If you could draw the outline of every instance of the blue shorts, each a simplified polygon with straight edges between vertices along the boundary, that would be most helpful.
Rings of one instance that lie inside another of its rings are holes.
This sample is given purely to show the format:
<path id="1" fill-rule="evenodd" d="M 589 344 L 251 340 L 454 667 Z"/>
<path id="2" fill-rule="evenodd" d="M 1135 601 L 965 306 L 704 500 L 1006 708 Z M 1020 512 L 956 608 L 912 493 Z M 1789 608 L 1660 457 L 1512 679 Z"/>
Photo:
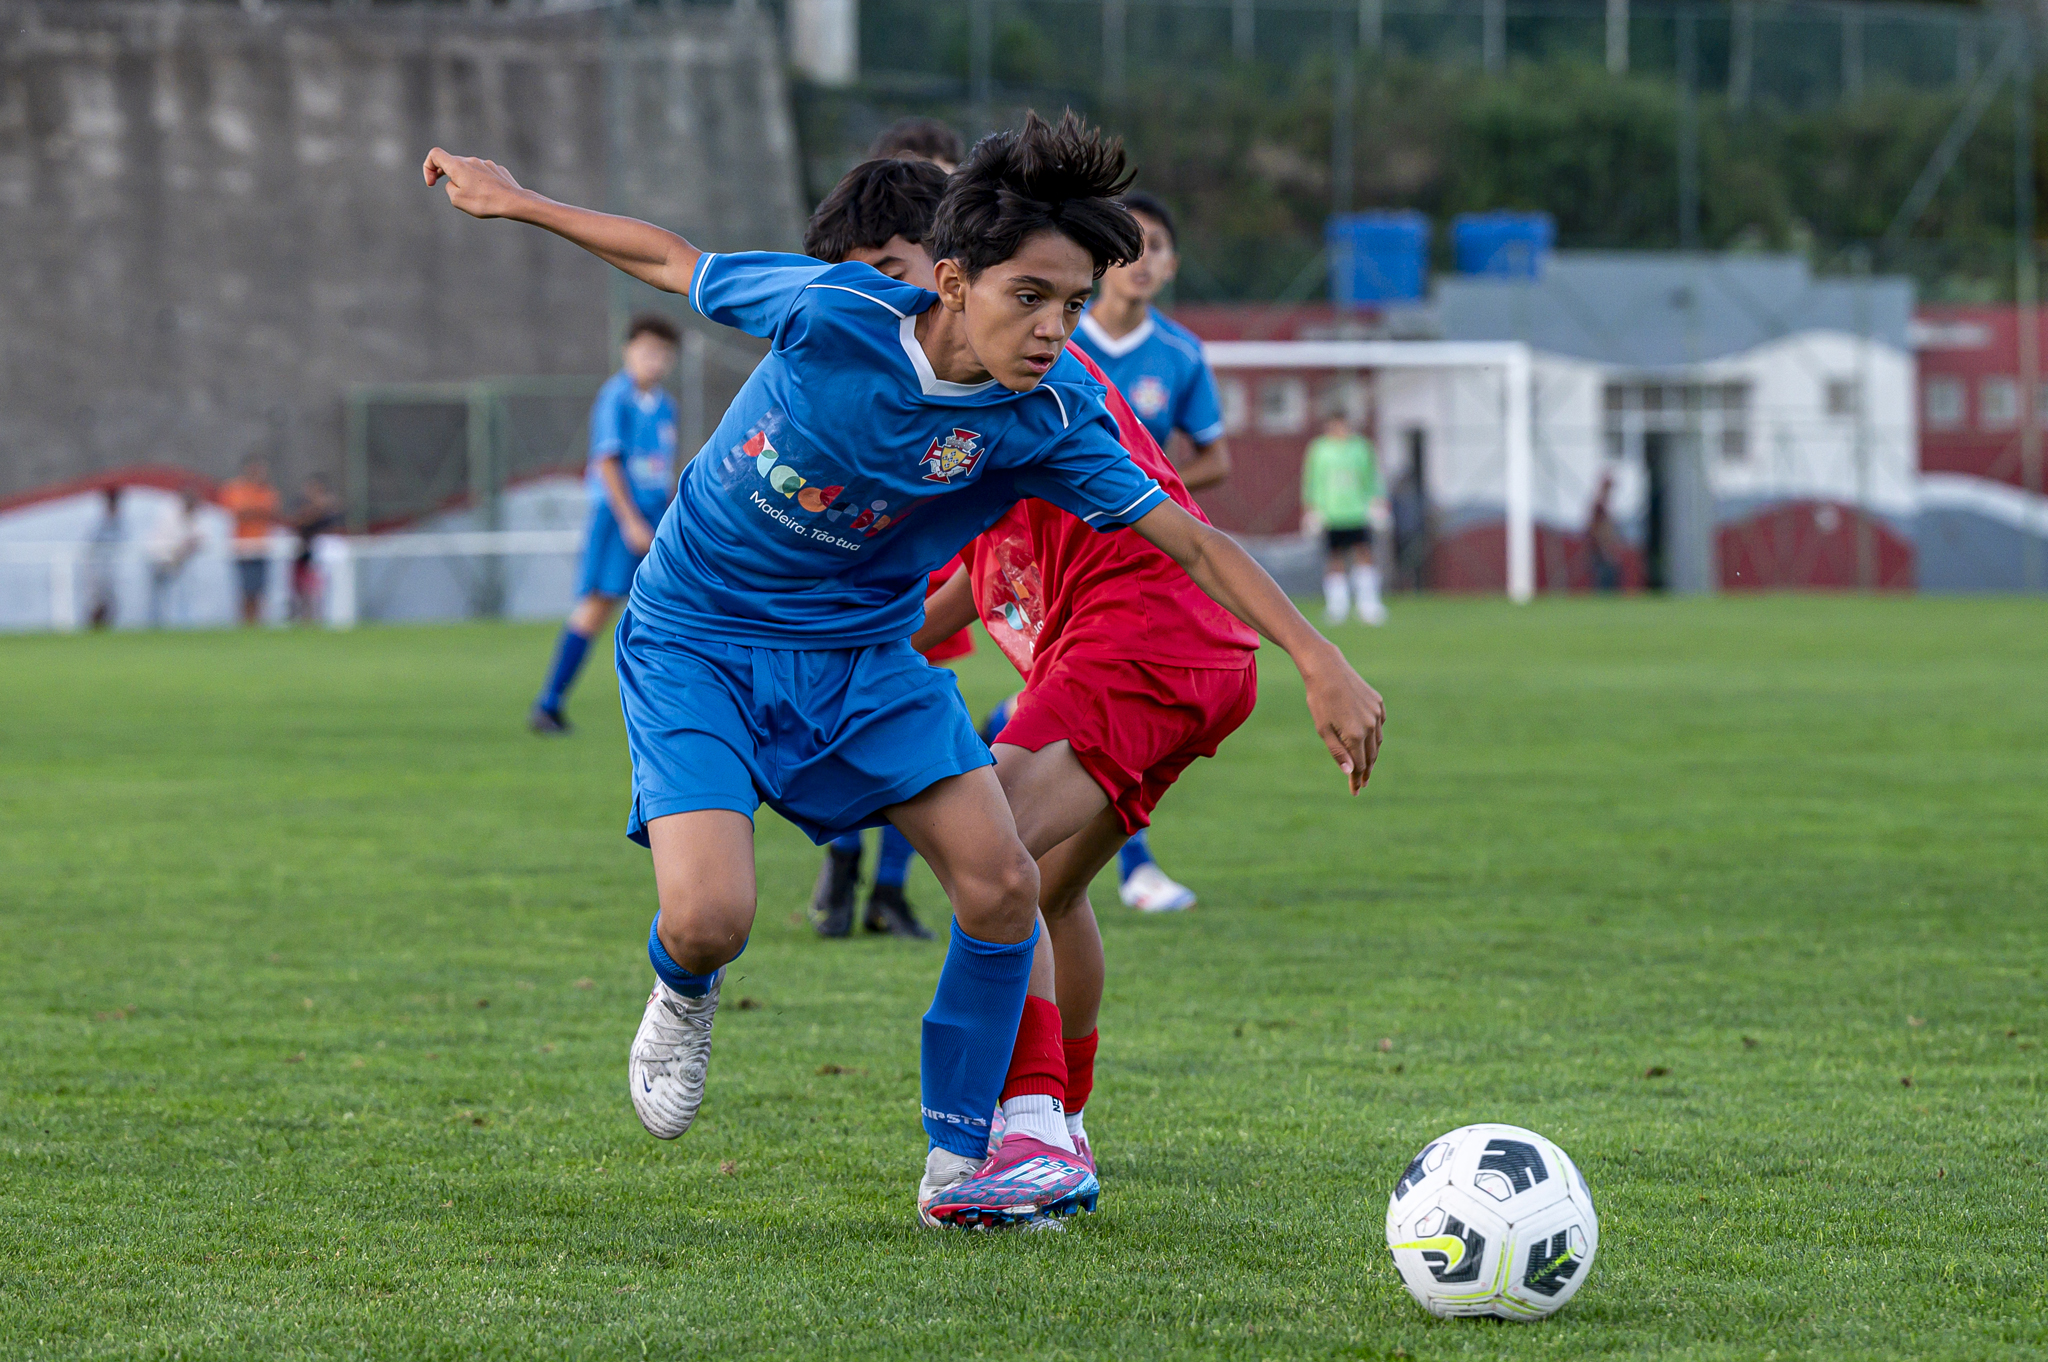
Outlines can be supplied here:
<path id="1" fill-rule="evenodd" d="M 660 816 L 707 809 L 728 809 L 751 817 L 763 801 L 821 845 L 851 830 L 885 823 L 879 811 L 913 797 L 938 781 L 994 763 L 977 733 L 951 670 L 928 663 L 904 640 L 852 649 L 788 650 L 685 639 L 647 629 L 628 607 L 617 626 L 615 655 L 632 765 L 632 802 L 627 835 L 646 846 L 646 823 Z"/>
<path id="2" fill-rule="evenodd" d="M 592 507 L 575 595 L 579 600 L 593 593 L 623 599 L 629 594 L 635 572 L 644 555 L 636 555 L 626 546 L 609 501 L 599 501 Z M 658 524 L 663 511 L 642 506 L 640 510 L 650 525 Z"/>

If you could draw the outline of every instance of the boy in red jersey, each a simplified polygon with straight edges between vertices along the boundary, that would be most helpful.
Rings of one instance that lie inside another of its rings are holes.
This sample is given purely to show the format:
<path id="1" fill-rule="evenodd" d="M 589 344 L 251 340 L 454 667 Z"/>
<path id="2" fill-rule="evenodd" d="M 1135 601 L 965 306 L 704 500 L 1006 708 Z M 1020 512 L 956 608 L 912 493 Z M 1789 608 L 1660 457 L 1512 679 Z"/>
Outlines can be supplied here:
<path id="1" fill-rule="evenodd" d="M 1025 846 L 1039 861 L 1043 936 L 1000 1108 L 1006 1137 L 976 1174 L 938 1192 L 925 1211 L 956 1223 L 1007 1223 L 1034 1192 L 1024 1173 L 1037 1146 L 1065 1143 L 1094 1168 L 1082 1115 L 1092 1089 L 1097 1020 L 1105 980 L 1104 950 L 1086 889 L 1186 767 L 1209 754 L 1250 715 L 1256 700 L 1255 633 L 1210 599 L 1175 560 L 1134 533 L 1100 534 L 1049 503 L 1028 499 L 961 551 L 967 568 L 933 591 L 913 645 L 929 654 L 978 616 L 1027 684 L 994 748 L 999 776 Z M 822 258 L 863 260 L 892 277 L 923 285 L 932 277 L 921 198 L 893 182 L 927 176 L 934 194 L 944 177 L 932 168 L 870 162 L 849 173 L 813 218 L 806 240 Z M 1113 384 L 1078 347 L 1067 348 L 1104 387 L 1122 446 L 1179 506 L 1205 520 L 1173 465 Z"/>

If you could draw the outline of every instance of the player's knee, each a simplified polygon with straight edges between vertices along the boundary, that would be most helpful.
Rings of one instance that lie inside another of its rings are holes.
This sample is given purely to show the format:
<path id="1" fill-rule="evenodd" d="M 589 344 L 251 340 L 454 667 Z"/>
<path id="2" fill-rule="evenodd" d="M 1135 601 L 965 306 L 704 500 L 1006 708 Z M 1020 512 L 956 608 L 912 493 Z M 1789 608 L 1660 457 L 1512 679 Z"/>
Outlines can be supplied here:
<path id="1" fill-rule="evenodd" d="M 1019 844 L 1012 854 L 997 859 L 987 870 L 982 887 L 988 914 L 1002 925 L 1027 932 L 1037 913 L 1040 879 L 1037 865 Z"/>
<path id="2" fill-rule="evenodd" d="M 736 957 L 748 938 L 754 914 L 755 903 L 739 895 L 707 893 L 700 888 L 661 893 L 661 910 L 655 928 L 663 948 L 681 967 L 694 973 L 709 973 Z"/>

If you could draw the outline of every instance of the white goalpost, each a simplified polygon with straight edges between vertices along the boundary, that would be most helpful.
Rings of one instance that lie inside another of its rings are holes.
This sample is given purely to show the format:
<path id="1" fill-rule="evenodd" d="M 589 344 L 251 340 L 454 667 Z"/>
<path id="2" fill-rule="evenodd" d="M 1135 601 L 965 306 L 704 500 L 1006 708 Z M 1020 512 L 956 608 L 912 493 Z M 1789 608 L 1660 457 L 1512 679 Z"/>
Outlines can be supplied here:
<path id="1" fill-rule="evenodd" d="M 1355 340 L 1239 341 L 1210 341 L 1203 346 L 1209 362 L 1220 375 L 1258 376 L 1316 371 L 1339 374 L 1413 374 L 1419 371 L 1477 372 L 1495 374 L 1493 434 L 1483 437 L 1482 444 L 1496 444 L 1500 470 L 1499 496 L 1505 528 L 1506 554 L 1505 590 L 1511 601 L 1526 602 L 1535 594 L 1536 570 L 1533 481 L 1535 452 L 1532 355 L 1528 345 L 1518 342 Z"/>

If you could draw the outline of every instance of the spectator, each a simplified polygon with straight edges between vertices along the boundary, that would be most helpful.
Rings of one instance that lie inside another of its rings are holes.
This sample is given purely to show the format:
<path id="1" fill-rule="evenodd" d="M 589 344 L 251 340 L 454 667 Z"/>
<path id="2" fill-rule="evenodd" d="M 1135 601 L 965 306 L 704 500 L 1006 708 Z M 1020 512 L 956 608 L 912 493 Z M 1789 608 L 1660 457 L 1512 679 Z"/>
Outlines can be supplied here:
<path id="1" fill-rule="evenodd" d="M 103 501 L 102 512 L 89 537 L 86 579 L 86 594 L 90 627 L 96 630 L 108 628 L 113 622 L 116 610 L 115 583 L 118 556 L 123 538 L 120 507 L 121 488 L 110 484 L 102 490 Z"/>
<path id="2" fill-rule="evenodd" d="M 150 624 L 161 628 L 165 622 L 165 600 L 182 575 L 186 565 L 199 550 L 201 539 L 196 516 L 200 502 L 197 494 L 188 490 L 164 514 L 155 528 L 147 549 L 150 578 Z"/>
<path id="3" fill-rule="evenodd" d="M 246 626 L 259 622 L 267 581 L 267 537 L 279 513 L 279 497 L 268 476 L 267 462 L 260 456 L 251 455 L 242 462 L 240 475 L 221 486 L 217 502 L 234 517 L 233 543 L 239 587 L 241 622 Z"/>
<path id="4" fill-rule="evenodd" d="M 298 543 L 293 563 L 291 614 L 295 620 L 311 621 L 315 616 L 320 584 L 314 561 L 314 540 L 320 535 L 332 532 L 340 525 L 342 517 L 339 501 L 323 479 L 315 473 L 305 479 L 292 525 Z"/>
<path id="5" fill-rule="evenodd" d="M 901 158 L 930 161 L 951 175 L 963 158 L 965 149 L 962 138 L 954 129 L 939 120 L 923 117 L 906 117 L 897 121 L 879 135 L 868 149 L 867 160 Z"/>
<path id="6" fill-rule="evenodd" d="M 1354 430 L 1341 410 L 1328 419 L 1323 434 L 1309 444 L 1302 471 L 1302 502 L 1312 524 L 1321 528 L 1327 554 L 1324 587 L 1327 617 L 1331 623 L 1342 622 L 1355 602 L 1359 620 L 1372 625 L 1384 624 L 1387 617 L 1373 556 L 1373 510 L 1384 494 L 1372 443 Z"/>
<path id="7" fill-rule="evenodd" d="M 1606 593 L 1618 592 L 1621 588 L 1623 539 L 1609 509 L 1614 479 L 1610 473 L 1603 475 L 1590 511 L 1587 535 L 1592 579 L 1595 591 Z"/>

